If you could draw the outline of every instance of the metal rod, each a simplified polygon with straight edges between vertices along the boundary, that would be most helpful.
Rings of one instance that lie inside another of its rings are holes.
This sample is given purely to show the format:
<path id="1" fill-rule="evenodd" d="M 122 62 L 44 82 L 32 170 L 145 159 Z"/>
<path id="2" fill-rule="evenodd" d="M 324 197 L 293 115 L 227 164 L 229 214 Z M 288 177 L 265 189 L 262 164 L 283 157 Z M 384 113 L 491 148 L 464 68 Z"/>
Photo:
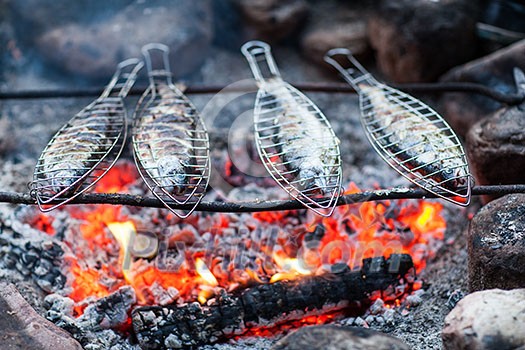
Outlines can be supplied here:
<path id="1" fill-rule="evenodd" d="M 399 84 L 392 84 L 390 85 L 400 90 L 420 93 L 437 93 L 454 92 L 473 93 L 480 94 L 502 103 L 510 105 L 520 104 L 525 101 L 525 94 L 516 94 L 504 93 L 480 84 L 472 83 L 452 82 L 450 83 L 421 83 Z M 71 89 L 8 91 L 0 92 L 0 100 L 12 99 L 64 98 L 83 97 L 94 97 L 99 96 L 102 92 L 102 88 L 93 88 Z M 304 91 L 315 92 L 342 93 L 355 93 L 355 90 L 347 84 L 343 83 L 306 83 L 291 83 L 297 88 Z M 190 94 L 212 94 L 217 93 L 227 87 L 223 85 L 195 85 L 186 87 L 185 93 Z M 230 89 L 227 91 L 235 92 L 252 91 L 256 90 L 255 84 L 246 84 L 246 86 L 239 86 L 234 89 Z M 142 86 L 131 89 L 129 95 L 133 95 L 137 96 L 141 95 L 146 87 Z"/>
<path id="2" fill-rule="evenodd" d="M 305 209 L 300 202 L 293 200 L 273 200 L 261 202 L 202 202 L 194 209 L 198 211 L 232 213 L 247 212 L 278 211 L 282 210 Z M 437 198 L 437 196 L 421 189 L 397 188 L 388 190 L 383 189 L 352 194 L 341 196 L 336 205 L 339 206 L 373 201 L 403 199 Z M 141 207 L 163 208 L 164 204 L 155 197 L 124 194 L 111 194 L 91 193 L 80 195 L 66 205 L 81 204 L 100 204 L 123 205 Z M 516 193 L 525 193 L 525 184 L 515 184 L 513 185 L 498 185 L 476 186 L 472 188 L 472 195 L 500 195 Z M 0 203 L 36 205 L 36 201 L 27 193 L 0 192 Z M 192 205 L 173 205 L 174 208 L 182 210 L 190 209 Z"/>

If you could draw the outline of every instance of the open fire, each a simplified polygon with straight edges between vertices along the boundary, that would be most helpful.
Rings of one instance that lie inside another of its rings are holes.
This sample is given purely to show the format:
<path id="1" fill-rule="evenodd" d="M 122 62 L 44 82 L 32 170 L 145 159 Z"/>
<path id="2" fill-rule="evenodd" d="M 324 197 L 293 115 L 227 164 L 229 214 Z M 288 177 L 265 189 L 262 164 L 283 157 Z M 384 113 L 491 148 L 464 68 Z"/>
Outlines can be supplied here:
<path id="1" fill-rule="evenodd" d="M 71 318 L 81 319 L 86 309 L 99 301 L 125 294 L 131 294 L 129 302 L 136 310 L 146 306 L 178 308 L 197 302 L 205 308 L 230 295 L 242 295 L 243 291 L 275 284 L 294 287 L 298 281 L 312 279 L 329 274 L 345 274 L 356 271 L 350 278 L 364 274 L 363 259 L 410 255 L 417 273 L 421 272 L 442 241 L 446 225 L 441 213 L 442 204 L 421 200 L 401 200 L 374 202 L 338 207 L 331 217 L 318 217 L 303 211 L 264 212 L 248 214 L 196 213 L 183 221 L 165 210 L 104 205 L 67 206 L 47 214 L 36 213 L 28 224 L 52 236 L 61 235 L 66 248 L 62 273 L 67 277 L 65 288 L 60 294 L 72 300 Z M 122 160 L 96 185 L 95 192 L 140 193 L 143 189 L 132 164 Z M 409 280 L 402 280 L 387 291 L 364 291 L 370 302 L 382 297 L 388 307 L 399 306 L 410 292 L 421 288 L 421 281 Z M 297 313 L 296 317 L 283 317 L 284 329 L 310 324 L 325 323 L 349 313 L 344 311 L 350 304 L 343 307 L 328 308 L 316 313 Z M 265 325 L 251 325 L 226 336 L 238 336 L 242 334 L 269 335 L 274 333 L 275 321 Z M 126 310 L 127 319 L 112 323 L 108 328 L 128 334 L 131 324 L 130 310 Z M 354 184 L 349 184 L 347 193 L 360 191 Z M 354 308 L 364 307 L 358 303 Z"/>

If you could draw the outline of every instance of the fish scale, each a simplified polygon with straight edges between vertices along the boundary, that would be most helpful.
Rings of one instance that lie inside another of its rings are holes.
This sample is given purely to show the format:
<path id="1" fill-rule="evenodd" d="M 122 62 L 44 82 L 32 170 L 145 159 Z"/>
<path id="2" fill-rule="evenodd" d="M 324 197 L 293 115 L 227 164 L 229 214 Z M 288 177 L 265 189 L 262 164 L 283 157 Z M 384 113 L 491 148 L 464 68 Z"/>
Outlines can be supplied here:
<path id="1" fill-rule="evenodd" d="M 135 162 L 142 178 L 152 193 L 173 213 L 182 218 L 189 216 L 203 197 L 209 181 L 210 166 L 208 133 L 200 116 L 196 109 L 190 101 L 172 82 L 172 74 L 169 67 L 168 57 L 169 51 L 168 47 L 162 44 L 153 43 L 143 47 L 142 51 L 145 57 L 150 81 L 150 86 L 141 97 L 135 110 L 132 140 Z M 161 54 L 162 67 L 154 67 L 153 59 L 156 54 Z M 190 208 L 184 211 L 175 209 L 173 204 L 186 205 Z"/>
<path id="2" fill-rule="evenodd" d="M 32 196 L 36 198 L 39 208 L 43 211 L 50 211 L 68 202 L 89 189 L 109 171 L 120 155 L 124 146 L 127 132 L 127 123 L 124 100 L 135 81 L 138 72 L 143 65 L 142 61 L 135 59 L 130 59 L 122 62 L 117 66 L 117 70 L 101 96 L 78 113 L 55 134 L 48 143 L 39 158 L 35 168 L 32 181 L 29 186 Z"/>
<path id="3" fill-rule="evenodd" d="M 255 102 L 254 119 L 255 141 L 258 152 L 263 164 L 272 177 L 288 194 L 319 215 L 327 216 L 331 215 L 342 191 L 342 167 L 338 140 L 328 121 L 316 105 L 302 93 L 287 83 L 283 81 L 271 54 L 269 45 L 260 41 L 251 41 L 243 45 L 242 51 L 249 63 L 259 88 Z M 270 73 L 268 77 L 262 77 L 265 63 Z"/>
<path id="4" fill-rule="evenodd" d="M 378 81 L 352 56 L 349 50 L 340 48 L 330 50 L 325 57 L 325 61 L 335 67 L 347 82 L 352 85 L 359 95 L 361 114 L 361 121 L 368 139 L 373 147 L 382 158 L 400 174 L 422 188 L 450 202 L 464 206 L 470 204 L 471 188 L 473 183 L 465 153 L 459 139 L 451 128 L 441 116 L 424 103 L 413 97 Z M 338 62 L 342 59 L 350 68 L 345 68 Z"/>

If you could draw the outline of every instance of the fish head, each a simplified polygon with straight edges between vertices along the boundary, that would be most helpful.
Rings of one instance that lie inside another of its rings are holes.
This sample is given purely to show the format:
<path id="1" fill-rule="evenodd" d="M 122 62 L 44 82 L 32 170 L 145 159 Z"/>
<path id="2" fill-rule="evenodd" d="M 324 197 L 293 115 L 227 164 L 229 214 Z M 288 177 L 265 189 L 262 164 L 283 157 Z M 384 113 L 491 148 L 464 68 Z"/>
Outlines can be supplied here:
<path id="1" fill-rule="evenodd" d="M 448 190 L 454 191 L 462 187 L 467 186 L 468 178 L 466 171 L 463 167 L 449 167 L 442 170 L 440 174 L 440 181 L 442 187 Z"/>
<path id="2" fill-rule="evenodd" d="M 158 162 L 158 169 L 160 177 L 159 180 L 163 188 L 169 192 L 176 195 L 180 195 L 184 194 L 188 184 L 188 177 L 186 173 L 186 167 L 182 163 L 178 157 L 173 156 L 171 157 L 167 157 L 161 161 Z"/>
<path id="3" fill-rule="evenodd" d="M 60 169 L 49 173 L 46 189 L 43 191 L 43 195 L 52 197 L 62 192 L 62 195 L 68 196 L 76 190 L 76 189 L 81 183 L 75 184 L 80 178 L 77 170 L 71 169 Z"/>
<path id="4" fill-rule="evenodd" d="M 300 180 L 299 182 L 299 186 L 301 190 L 313 195 L 318 194 L 324 195 L 327 189 L 328 184 L 328 180 L 326 175 L 324 166 L 319 165 L 317 166 L 312 166 L 306 167 L 300 170 L 299 175 Z"/>

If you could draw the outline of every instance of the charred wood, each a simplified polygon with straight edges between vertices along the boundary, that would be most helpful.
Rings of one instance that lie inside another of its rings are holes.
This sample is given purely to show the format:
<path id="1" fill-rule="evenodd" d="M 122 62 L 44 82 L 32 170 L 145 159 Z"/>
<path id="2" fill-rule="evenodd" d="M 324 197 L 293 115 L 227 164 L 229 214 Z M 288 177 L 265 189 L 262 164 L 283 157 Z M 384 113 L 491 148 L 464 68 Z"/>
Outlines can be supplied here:
<path id="1" fill-rule="evenodd" d="M 63 256 L 64 252 L 61 246 L 55 242 L 51 241 L 35 240 L 8 237 L 8 228 L 4 226 L 0 228 L 0 264 L 4 265 L 5 267 L 18 270 L 22 275 L 31 277 L 40 288 L 47 292 L 55 292 L 64 288 L 66 278 L 61 272 L 60 267 L 63 261 Z"/>
<path id="2" fill-rule="evenodd" d="M 114 349 L 121 340 L 121 336 L 114 331 L 116 329 L 125 329 L 130 316 L 128 316 L 132 306 L 136 301 L 136 296 L 132 287 L 128 286 L 123 286 L 114 292 L 91 303 L 85 308 L 81 316 L 77 316 L 74 311 L 74 303 L 72 299 L 56 294 L 47 295 L 44 301 L 44 305 L 47 310 L 46 318 L 61 328 L 66 330 L 86 349 Z"/>
<path id="3" fill-rule="evenodd" d="M 245 333 L 249 329 L 255 327 L 271 327 L 307 316 L 342 310 L 352 304 L 367 301 L 372 292 L 386 290 L 396 286 L 408 274 L 413 272 L 413 264 L 410 255 L 398 254 L 386 259 L 382 257 L 364 259 L 361 271 L 350 271 L 347 267 L 335 273 L 313 276 L 306 276 L 296 280 L 284 281 L 260 285 L 232 294 L 225 293 L 203 305 L 196 303 L 181 305 L 139 307 L 132 312 L 133 328 L 141 347 L 145 349 L 166 349 L 183 348 L 212 343 L 225 338 Z"/>

